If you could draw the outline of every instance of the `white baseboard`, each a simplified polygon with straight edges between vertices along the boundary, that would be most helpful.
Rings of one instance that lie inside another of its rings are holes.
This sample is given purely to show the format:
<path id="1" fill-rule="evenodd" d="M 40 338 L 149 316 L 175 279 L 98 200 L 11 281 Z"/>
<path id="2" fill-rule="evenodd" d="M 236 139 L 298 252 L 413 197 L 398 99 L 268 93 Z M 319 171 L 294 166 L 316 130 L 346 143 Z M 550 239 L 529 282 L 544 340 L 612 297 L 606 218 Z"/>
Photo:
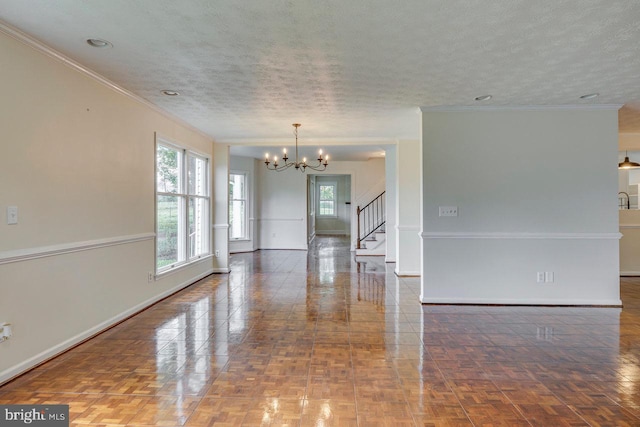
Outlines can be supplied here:
<path id="1" fill-rule="evenodd" d="M 385 263 L 396 263 L 396 259 L 390 258 L 385 258 Z"/>
<path id="2" fill-rule="evenodd" d="M 0 385 L 9 380 L 58 355 L 80 343 L 104 331 L 118 323 L 139 312 L 168 296 L 184 288 L 213 273 L 215 269 L 211 269 L 203 273 L 157 295 L 97 325 L 58 344 L 18 364 L 0 372 Z"/>
<path id="3" fill-rule="evenodd" d="M 229 254 L 242 253 L 248 253 L 257 251 L 259 249 L 254 249 L 253 248 L 249 249 L 237 250 L 229 251 Z"/>
<path id="4" fill-rule="evenodd" d="M 217 274 L 222 273 L 230 273 L 231 270 L 228 268 L 213 268 L 212 270 L 211 268 L 211 273 Z"/>
<path id="5" fill-rule="evenodd" d="M 640 271 L 620 271 L 620 276 L 630 277 L 633 276 L 640 276 Z"/>
<path id="6" fill-rule="evenodd" d="M 403 271 L 396 269 L 394 271 L 397 276 L 404 277 L 419 277 L 421 276 L 421 272 L 419 271 Z"/>
<path id="7" fill-rule="evenodd" d="M 421 296 L 420 299 L 422 304 L 450 304 L 505 305 L 514 305 L 569 306 L 622 306 L 622 301 L 605 299 L 601 300 L 583 300 L 577 299 L 569 301 L 565 299 L 495 299 L 473 298 L 436 298 Z"/>

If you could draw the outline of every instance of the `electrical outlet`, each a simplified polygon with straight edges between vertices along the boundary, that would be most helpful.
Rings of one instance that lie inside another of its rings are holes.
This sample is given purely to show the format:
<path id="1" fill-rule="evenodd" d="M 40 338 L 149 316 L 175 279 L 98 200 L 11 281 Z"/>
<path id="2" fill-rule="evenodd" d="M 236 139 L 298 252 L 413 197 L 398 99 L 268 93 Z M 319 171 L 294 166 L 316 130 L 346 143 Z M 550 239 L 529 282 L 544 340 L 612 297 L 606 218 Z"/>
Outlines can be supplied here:
<path id="1" fill-rule="evenodd" d="M 18 224 L 18 207 L 16 206 L 11 206 L 7 207 L 7 224 L 9 225 L 13 225 Z"/>
<path id="2" fill-rule="evenodd" d="M 148 282 L 152 282 L 155 278 L 155 276 L 153 272 L 149 271 L 148 274 Z"/>
<path id="3" fill-rule="evenodd" d="M 439 216 L 442 217 L 457 217 L 458 215 L 458 210 L 457 206 L 439 206 Z"/>
<path id="4" fill-rule="evenodd" d="M 553 327 L 537 327 L 537 339 L 540 340 L 549 341 L 553 341 L 554 334 L 554 330 Z"/>
<path id="5" fill-rule="evenodd" d="M 3 323 L 5 324 L 0 325 L 0 342 L 2 342 L 8 340 L 12 335 L 12 331 L 11 324 L 7 323 Z"/>
<path id="6" fill-rule="evenodd" d="M 215 250 L 215 256 L 216 258 L 220 257 L 220 252 L 219 250 Z"/>
<path id="7" fill-rule="evenodd" d="M 554 272 L 545 272 L 544 282 L 547 283 L 553 283 L 554 281 Z"/>
<path id="8" fill-rule="evenodd" d="M 544 283 L 545 281 L 545 272 L 537 272 L 537 283 Z"/>

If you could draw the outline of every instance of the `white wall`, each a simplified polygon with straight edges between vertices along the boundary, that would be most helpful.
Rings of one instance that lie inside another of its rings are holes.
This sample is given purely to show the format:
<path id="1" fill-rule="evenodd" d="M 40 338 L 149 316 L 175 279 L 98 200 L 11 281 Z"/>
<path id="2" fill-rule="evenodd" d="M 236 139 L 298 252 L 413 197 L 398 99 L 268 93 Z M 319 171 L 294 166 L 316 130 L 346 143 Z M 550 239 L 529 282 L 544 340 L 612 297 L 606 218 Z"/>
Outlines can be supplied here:
<path id="1" fill-rule="evenodd" d="M 213 183 L 214 205 L 212 223 L 213 248 L 215 256 L 213 260 L 214 264 L 214 272 L 223 273 L 229 272 L 229 213 L 228 209 L 229 203 L 229 167 L 230 157 L 228 145 L 215 143 L 213 147 L 214 152 L 213 167 Z"/>
<path id="2" fill-rule="evenodd" d="M 315 228 L 316 211 L 315 213 L 316 205 L 316 200 L 315 189 L 316 177 L 313 175 L 309 175 L 307 179 L 307 235 L 308 233 L 307 241 L 310 242 L 315 238 L 316 231 Z"/>
<path id="3" fill-rule="evenodd" d="M 257 219 L 259 231 L 259 249 L 307 249 L 306 175 L 292 169 L 281 172 L 268 171 L 263 167 L 258 167 L 256 173 L 258 194 L 257 199 Z M 365 162 L 352 161 L 348 162 L 335 161 L 330 163 L 326 172 L 314 172 L 315 175 L 334 174 L 351 176 L 351 249 L 355 250 L 355 242 L 357 233 L 355 215 L 357 204 L 363 205 L 367 203 L 385 189 L 384 159 L 373 159 Z"/>
<path id="4" fill-rule="evenodd" d="M 620 305 L 618 270 L 619 272 L 617 191 L 617 113 L 615 109 L 555 109 L 546 110 L 476 111 L 423 111 L 423 232 L 422 301 L 440 303 L 572 304 Z M 459 217 L 438 217 L 438 206 L 457 206 Z M 536 276 L 539 271 L 554 272 L 554 283 L 536 283 Z M 580 166 L 568 167 L 568 158 Z"/>
<path id="5" fill-rule="evenodd" d="M 396 262 L 397 244 L 397 232 L 396 228 L 397 224 L 396 218 L 397 194 L 397 158 L 396 156 L 397 150 L 395 146 L 388 146 L 385 151 L 385 194 L 386 208 L 385 206 L 386 221 L 385 225 L 386 235 L 385 246 L 386 244 L 385 262 L 390 263 Z"/>
<path id="6" fill-rule="evenodd" d="M 247 195 L 247 240 L 229 240 L 229 249 L 230 253 L 247 252 L 253 251 L 257 249 L 257 245 L 255 221 L 255 208 L 256 204 L 255 197 L 256 193 L 255 184 L 255 170 L 262 162 L 256 165 L 257 160 L 250 157 L 230 156 L 230 168 L 231 172 L 242 173 L 246 173 Z"/>
<path id="7" fill-rule="evenodd" d="M 316 194 L 315 200 L 316 208 L 316 218 L 315 231 L 317 235 L 327 234 L 332 235 L 350 235 L 351 208 L 351 204 L 347 204 L 351 199 L 351 190 L 350 175 L 337 175 L 335 176 L 318 176 L 316 179 L 316 186 L 315 190 Z M 317 207 L 319 195 L 319 185 L 326 183 L 336 183 L 336 217 L 328 217 L 318 216 L 318 211 Z"/>
<path id="8" fill-rule="evenodd" d="M 421 180 L 421 146 L 420 141 L 403 140 L 398 142 L 396 156 L 397 194 L 396 219 L 397 223 L 396 254 L 396 262 L 395 273 L 401 276 L 419 276 L 421 263 L 420 252 L 421 241 L 420 236 L 420 222 L 421 196 L 420 192 Z"/>
<path id="9" fill-rule="evenodd" d="M 260 249 L 294 249 L 307 250 L 307 228 L 306 224 L 307 206 L 306 196 L 307 176 L 298 171 L 291 169 L 279 172 L 268 170 L 264 166 L 257 168 L 256 173 L 257 182 L 256 188 L 259 195 L 256 210 L 256 218 L 257 230 L 259 238 L 258 245 Z"/>
<path id="10" fill-rule="evenodd" d="M 6 59 L 2 66 L 0 110 L 1 145 L 0 166 L 0 322 L 12 322 L 14 337 L 0 345 L 0 382 L 8 379 L 180 288 L 213 271 L 212 259 L 208 258 L 157 280 L 147 281 L 155 265 L 154 235 L 155 229 L 154 154 L 155 132 L 212 157 L 212 140 L 157 111 L 144 102 L 124 95 L 82 72 L 12 38 L 0 33 L 0 57 Z M 6 225 L 6 208 L 11 205 L 19 206 L 18 225 Z"/>

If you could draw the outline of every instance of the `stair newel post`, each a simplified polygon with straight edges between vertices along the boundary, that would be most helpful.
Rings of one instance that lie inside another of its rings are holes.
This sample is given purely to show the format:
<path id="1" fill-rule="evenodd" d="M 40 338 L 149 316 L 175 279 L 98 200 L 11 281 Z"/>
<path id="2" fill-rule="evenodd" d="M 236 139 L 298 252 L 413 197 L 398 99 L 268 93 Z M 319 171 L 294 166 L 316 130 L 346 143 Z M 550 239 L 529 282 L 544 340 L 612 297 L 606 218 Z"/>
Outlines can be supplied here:
<path id="1" fill-rule="evenodd" d="M 359 204 L 357 207 L 357 249 L 361 249 L 360 233 L 360 214 L 361 210 Z"/>

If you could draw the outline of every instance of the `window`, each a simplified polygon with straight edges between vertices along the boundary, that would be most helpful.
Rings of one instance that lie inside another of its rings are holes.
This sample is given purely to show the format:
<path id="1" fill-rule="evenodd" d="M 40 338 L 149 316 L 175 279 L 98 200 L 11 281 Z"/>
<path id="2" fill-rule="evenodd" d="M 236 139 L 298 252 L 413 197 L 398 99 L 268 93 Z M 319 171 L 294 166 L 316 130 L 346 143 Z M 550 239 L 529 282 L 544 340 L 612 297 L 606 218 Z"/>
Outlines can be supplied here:
<path id="1" fill-rule="evenodd" d="M 246 174 L 242 173 L 230 173 L 229 180 L 229 218 L 230 228 L 229 239 L 236 240 L 247 239 L 247 193 L 246 185 L 247 183 Z"/>
<path id="2" fill-rule="evenodd" d="M 337 194 L 336 187 L 336 183 L 319 183 L 318 187 L 319 191 L 318 204 L 318 216 L 336 216 L 336 200 Z"/>
<path id="3" fill-rule="evenodd" d="M 156 269 L 159 273 L 196 260 L 210 253 L 210 224 L 209 163 L 208 159 L 195 153 L 158 140 L 156 154 Z"/>

